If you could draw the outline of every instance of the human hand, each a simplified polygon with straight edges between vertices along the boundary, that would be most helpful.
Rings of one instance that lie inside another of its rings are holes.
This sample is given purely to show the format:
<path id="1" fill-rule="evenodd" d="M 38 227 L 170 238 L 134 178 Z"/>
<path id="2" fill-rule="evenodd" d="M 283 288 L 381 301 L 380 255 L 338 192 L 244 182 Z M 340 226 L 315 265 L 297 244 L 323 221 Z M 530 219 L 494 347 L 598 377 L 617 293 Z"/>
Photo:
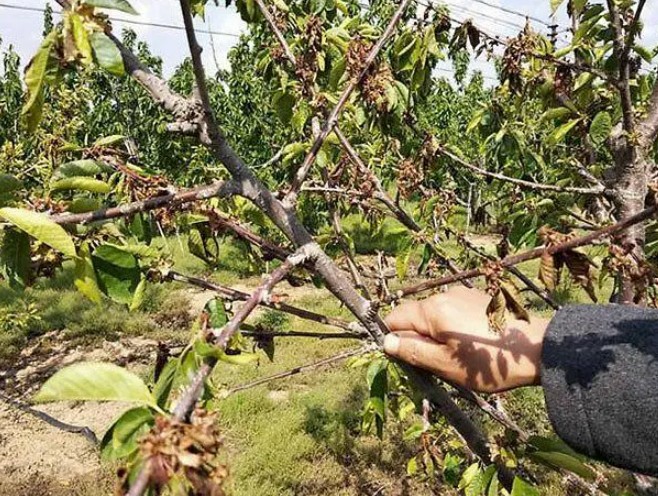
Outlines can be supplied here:
<path id="1" fill-rule="evenodd" d="M 394 309 L 385 320 L 392 333 L 385 337 L 384 347 L 387 354 L 429 371 L 451 382 L 475 391 L 486 392 L 498 392 L 522 386 L 539 384 L 542 342 L 548 323 L 547 319 L 531 317 L 530 323 L 508 316 L 506 328 L 500 335 L 490 330 L 486 310 L 490 297 L 482 291 L 455 286 L 448 291 L 423 300 L 404 303 Z"/>

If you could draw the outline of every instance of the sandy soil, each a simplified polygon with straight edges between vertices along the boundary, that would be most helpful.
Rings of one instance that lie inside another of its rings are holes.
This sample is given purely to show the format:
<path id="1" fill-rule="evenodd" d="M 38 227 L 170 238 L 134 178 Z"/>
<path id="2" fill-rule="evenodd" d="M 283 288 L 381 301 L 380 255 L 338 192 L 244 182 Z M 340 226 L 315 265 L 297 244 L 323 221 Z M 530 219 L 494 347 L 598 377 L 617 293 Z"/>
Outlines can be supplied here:
<path id="1" fill-rule="evenodd" d="M 101 468 L 97 446 L 81 433 L 65 432 L 22 410 L 7 401 L 7 397 L 24 404 L 29 402 L 30 396 L 48 377 L 63 366 L 80 361 L 96 361 L 111 362 L 137 369 L 153 363 L 158 342 L 137 338 L 133 338 L 112 342 L 105 342 L 95 349 L 71 348 L 65 343 L 53 343 L 53 336 L 46 335 L 25 350 L 13 369 L 1 371 L 2 396 L 0 400 L 0 495 L 25 496 L 76 494 L 92 495 L 109 494 L 106 485 L 108 467 Z M 88 428 L 101 439 L 107 427 L 129 406 L 119 403 L 67 402 L 35 406 L 34 410 L 41 411 L 62 422 Z"/>

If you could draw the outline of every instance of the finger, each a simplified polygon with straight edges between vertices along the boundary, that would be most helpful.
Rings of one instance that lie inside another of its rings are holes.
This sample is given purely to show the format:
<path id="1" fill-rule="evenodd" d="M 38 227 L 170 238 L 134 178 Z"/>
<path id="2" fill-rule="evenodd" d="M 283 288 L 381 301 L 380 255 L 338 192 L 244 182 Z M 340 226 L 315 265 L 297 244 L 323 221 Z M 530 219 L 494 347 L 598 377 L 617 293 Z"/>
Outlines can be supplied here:
<path id="1" fill-rule="evenodd" d="M 437 374 L 442 374 L 450 360 L 449 354 L 445 346 L 427 337 L 414 332 L 400 332 L 388 334 L 385 338 L 384 345 L 385 352 L 390 355 L 410 364 L 424 369 Z"/>
<path id="2" fill-rule="evenodd" d="M 392 332 L 403 331 L 414 331 L 418 333 L 427 335 L 429 332 L 427 321 L 421 302 L 415 301 L 411 301 L 402 304 L 393 309 L 391 313 L 384 320 Z"/>

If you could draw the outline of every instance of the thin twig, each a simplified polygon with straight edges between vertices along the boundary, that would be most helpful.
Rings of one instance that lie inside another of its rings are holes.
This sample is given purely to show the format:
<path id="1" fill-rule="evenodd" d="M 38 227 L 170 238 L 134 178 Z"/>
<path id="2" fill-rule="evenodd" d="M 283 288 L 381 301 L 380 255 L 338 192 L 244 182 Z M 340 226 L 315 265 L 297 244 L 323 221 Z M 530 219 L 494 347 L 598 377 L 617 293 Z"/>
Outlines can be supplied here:
<path id="1" fill-rule="evenodd" d="M 343 329 L 359 334 L 365 330 L 357 322 L 348 322 L 344 320 L 328 316 L 293 306 L 279 301 L 276 298 L 269 301 L 262 301 L 260 304 L 269 308 L 286 313 L 308 320 Z M 169 271 L 167 275 L 168 279 L 193 285 L 205 289 L 219 293 L 225 298 L 231 301 L 246 301 L 250 296 L 248 293 L 203 279 L 185 275 L 175 271 Z"/>
<path id="2" fill-rule="evenodd" d="M 461 158 L 441 145 L 437 145 L 436 149 L 440 153 L 470 170 L 478 174 L 532 189 L 544 191 L 549 191 L 593 195 L 599 195 L 605 192 L 605 188 L 601 187 L 586 188 L 576 187 L 566 187 L 534 182 L 510 177 L 503 174 L 488 171 L 469 162 Z"/>
<path id="3" fill-rule="evenodd" d="M 384 32 L 377 42 L 370 51 L 364 60 L 362 69 L 357 77 L 350 80 L 327 119 L 306 156 L 304 161 L 298 170 L 288 193 L 287 192 L 285 203 L 290 206 L 295 203 L 297 193 L 303 184 L 308 174 L 323 143 L 336 124 L 340 113 L 353 91 L 366 75 L 381 50 L 393 33 L 404 12 L 409 4 L 411 0 L 402 0 Z"/>
<path id="4" fill-rule="evenodd" d="M 327 366 L 346 359 L 375 351 L 377 348 L 373 345 L 369 345 L 355 350 L 350 350 L 316 362 L 296 367 L 290 370 L 255 380 L 251 382 L 232 387 L 220 394 L 223 399 L 237 392 L 253 388 L 273 381 L 282 379 Z"/>
<path id="5" fill-rule="evenodd" d="M 653 206 L 617 223 L 587 234 L 581 237 L 574 238 L 563 243 L 547 247 L 539 247 L 520 254 L 509 256 L 500 261 L 500 267 L 507 268 L 531 260 L 539 258 L 545 253 L 552 255 L 588 245 L 601 238 L 611 236 L 625 230 L 631 226 L 638 224 L 653 217 L 658 211 L 658 206 Z M 483 275 L 483 269 L 476 268 L 453 275 L 431 280 L 399 290 L 396 294 L 391 296 L 391 301 L 396 299 L 443 286 L 466 279 L 471 279 Z"/>
<path id="6" fill-rule="evenodd" d="M 349 332 L 322 332 L 300 331 L 282 331 L 256 330 L 243 330 L 240 331 L 243 336 L 252 338 L 257 340 L 283 337 L 286 338 L 312 338 L 321 340 L 330 339 L 366 339 L 370 336 L 364 333 L 360 334 Z"/>

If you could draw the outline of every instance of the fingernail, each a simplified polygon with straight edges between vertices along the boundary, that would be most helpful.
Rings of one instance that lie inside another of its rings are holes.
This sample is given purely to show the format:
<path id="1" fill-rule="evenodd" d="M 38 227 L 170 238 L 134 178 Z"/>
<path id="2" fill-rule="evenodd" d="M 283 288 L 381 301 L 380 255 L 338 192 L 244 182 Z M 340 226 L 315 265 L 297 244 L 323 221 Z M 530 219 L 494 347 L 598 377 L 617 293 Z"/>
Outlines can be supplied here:
<path id="1" fill-rule="evenodd" d="M 384 343 L 384 351 L 388 354 L 393 355 L 397 355 L 400 345 L 400 338 L 398 335 L 390 333 L 385 336 Z"/>

